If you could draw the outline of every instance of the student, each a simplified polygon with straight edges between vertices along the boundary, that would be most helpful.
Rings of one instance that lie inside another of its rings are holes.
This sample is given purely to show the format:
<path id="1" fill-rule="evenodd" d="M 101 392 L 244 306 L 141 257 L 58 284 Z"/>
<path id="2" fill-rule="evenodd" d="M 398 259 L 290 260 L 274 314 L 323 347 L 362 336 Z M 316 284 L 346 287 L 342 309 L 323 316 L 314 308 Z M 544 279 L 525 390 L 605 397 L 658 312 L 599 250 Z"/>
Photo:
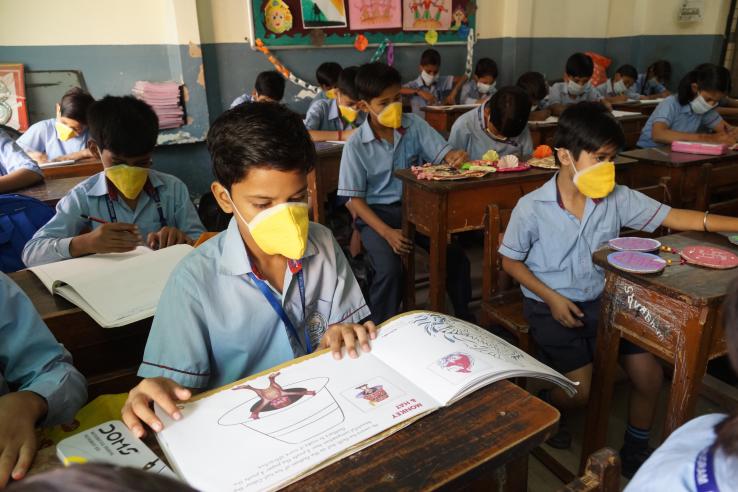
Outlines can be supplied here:
<path id="1" fill-rule="evenodd" d="M 531 104 L 528 96 L 523 89 L 513 86 L 507 86 L 496 93 L 482 105 L 464 114 L 453 124 L 448 142 L 452 148 L 465 150 L 472 160 L 479 160 L 488 150 L 495 150 L 500 157 L 511 154 L 525 161 L 532 154 L 533 150 L 531 136 L 528 127 L 528 120 Z"/>
<path id="2" fill-rule="evenodd" d="M 639 95 L 636 90 L 635 83 L 638 76 L 636 68 L 628 64 L 619 67 L 616 71 L 613 77 L 597 87 L 601 97 L 606 101 L 611 103 L 624 102 L 630 99 L 639 100 Z"/>
<path id="3" fill-rule="evenodd" d="M 36 425 L 51 426 L 71 422 L 88 397 L 85 378 L 73 367 L 70 354 L 55 339 L 41 319 L 30 300 L 6 274 L 0 273 L 0 357 L 0 488 L 4 487 L 10 478 L 18 480 L 24 477 L 34 458 L 37 447 L 35 429 Z"/>
<path id="4" fill-rule="evenodd" d="M 551 114 L 550 110 L 546 109 L 548 104 L 548 100 L 549 88 L 544 75 L 539 72 L 526 72 L 519 77 L 516 85 L 521 88 L 528 94 L 531 105 L 531 112 L 529 116 L 529 121 L 541 121 L 547 119 Z"/>
<path id="5" fill-rule="evenodd" d="M 235 99 L 231 104 L 230 108 L 246 102 L 280 102 L 284 96 L 285 86 L 285 79 L 278 71 L 263 71 L 258 74 L 254 84 L 254 88 L 251 93 L 245 93 Z"/>
<path id="6" fill-rule="evenodd" d="M 335 98 L 335 91 L 342 68 L 338 63 L 332 62 L 324 62 L 318 66 L 315 74 L 317 82 L 321 89 L 321 91 L 317 94 L 313 100 L 313 102 L 324 99 L 331 99 Z"/>
<path id="7" fill-rule="evenodd" d="M 672 69 L 670 62 L 663 60 L 658 60 L 650 65 L 647 69 L 646 73 L 639 74 L 635 86 L 635 91 L 640 95 L 640 99 L 647 100 L 668 97 L 670 93 L 666 86 L 669 82 L 671 77 Z"/>
<path id="8" fill-rule="evenodd" d="M 584 101 L 600 101 L 602 97 L 597 89 L 592 86 L 590 81 L 592 77 L 594 69 L 594 65 L 592 59 L 583 53 L 575 53 L 569 57 L 566 63 L 565 70 L 564 81 L 556 83 L 552 86 L 549 92 L 549 96 L 548 107 L 554 115 L 560 115 L 566 108 L 569 105 Z"/>
<path id="9" fill-rule="evenodd" d="M 13 140 L 7 133 L 0 129 L 0 193 L 6 193 L 28 187 L 41 181 L 44 179 L 42 171 L 36 162 L 29 157 Z"/>
<path id="10" fill-rule="evenodd" d="M 314 141 L 322 141 L 329 140 L 342 141 L 347 139 L 364 120 L 365 116 L 357 107 L 358 98 L 355 87 L 354 80 L 358 67 L 348 67 L 343 69 L 338 79 L 334 98 L 317 100 L 312 103 L 305 118 L 304 123 Z"/>
<path id="11" fill-rule="evenodd" d="M 644 125 L 637 146 L 644 148 L 654 147 L 678 140 L 714 143 L 734 144 L 738 138 L 738 129 L 727 124 L 715 110 L 716 106 L 731 91 L 731 76 L 726 68 L 711 64 L 706 64 L 684 76 L 679 85 L 678 94 L 669 96 L 657 106 Z M 707 129 L 714 133 L 699 133 Z"/>
<path id="12" fill-rule="evenodd" d="M 245 104 L 224 113 L 210 127 L 207 140 L 217 181 L 210 187 L 223 212 L 234 214 L 227 230 L 204 243 L 176 266 L 162 294 L 138 374 L 146 379 L 132 390 L 122 413 L 124 422 L 138 437 L 144 434 L 141 419 L 157 432 L 162 425 L 149 406 L 153 400 L 176 419 L 181 418 L 173 401 L 188 399 L 193 391 L 215 388 L 259 372 L 319 348 L 331 347 L 335 358 L 341 358 L 342 343 L 351 357 L 356 357 L 358 344 L 364 352 L 370 349 L 368 340 L 376 336 L 373 323 L 358 324 L 371 315 L 348 263 L 329 228 L 308 221 L 307 175 L 317 161 L 314 145 L 300 117 L 280 104 Z"/>
<path id="13" fill-rule="evenodd" d="M 411 251 L 412 243 L 401 231 L 402 213 L 402 182 L 393 175 L 394 171 L 425 163 L 459 165 L 469 158 L 463 150 L 454 150 L 421 118 L 413 114 L 402 114 L 400 73 L 384 63 L 375 62 L 360 66 L 355 82 L 360 101 L 359 106 L 368 116 L 366 121 L 351 137 L 344 147 L 340 166 L 338 195 L 348 197 L 347 207 L 355 217 L 363 244 L 367 251 L 374 274 L 371 285 L 369 302 L 374 322 L 378 323 L 398 314 L 401 298 L 402 273 L 401 256 Z M 467 307 L 471 296 L 469 261 L 458 246 L 452 243 L 448 247 L 448 276 L 447 288 L 453 304 L 456 316 L 466 319 L 474 319 Z M 427 249 L 428 239 L 417 235 L 418 243 Z"/>
<path id="14" fill-rule="evenodd" d="M 622 128 L 601 103 L 580 103 L 567 109 L 560 117 L 554 143 L 556 148 L 555 157 L 562 169 L 540 188 L 522 197 L 514 209 L 500 249 L 503 269 L 521 284 L 524 297 L 524 311 L 541 360 L 579 384 L 576 397 L 570 398 L 559 388 L 543 391 L 542 397 L 564 411 L 588 404 L 601 296 L 604 286 L 604 273 L 592 263 L 592 253 L 601 245 L 618 236 L 622 227 L 651 232 L 661 225 L 675 230 L 738 231 L 738 219 L 695 211 L 673 209 L 625 186 L 615 185 L 615 167 L 612 161 L 625 140 Z M 625 443 L 620 452 L 623 475 L 630 477 L 651 452 L 648 443 L 657 397 L 663 381 L 662 368 L 654 356 L 624 339 L 620 345 L 621 363 L 633 384 Z M 562 448 L 570 446 L 571 438 L 564 428 L 551 440 L 549 444 Z"/>
<path id="15" fill-rule="evenodd" d="M 418 78 L 405 84 L 401 90 L 401 94 L 412 96 L 410 101 L 413 113 L 422 117 L 424 117 L 421 107 L 438 103 L 449 105 L 456 104 L 456 98 L 466 77 L 458 77 L 457 82 L 453 75 L 440 76 L 441 57 L 439 52 L 434 49 L 426 49 L 421 56 L 419 68 L 421 72 Z"/>
<path id="16" fill-rule="evenodd" d="M 674 431 L 643 465 L 626 487 L 625 491 L 636 492 L 646 491 L 695 492 L 706 490 L 727 492 L 738 488 L 738 410 L 734 410 L 732 414 L 710 414 L 697 417 Z M 734 281 L 731 285 L 724 301 L 724 321 L 727 350 L 734 371 L 738 373 L 738 282 Z M 705 477 L 704 485 L 709 487 L 701 487 L 697 482 L 697 477 Z"/>
<path id="17" fill-rule="evenodd" d="M 88 133 L 87 126 L 87 110 L 94 101 L 93 97 L 89 93 L 78 87 L 74 87 L 65 93 L 60 102 L 56 104 L 56 117 L 51 119 L 43 120 L 32 125 L 22 136 L 18 138 L 17 143 L 35 160 L 39 163 L 44 163 L 50 161 L 75 160 L 93 157 L 87 146 Z"/>
<path id="18" fill-rule="evenodd" d="M 90 149 L 102 162 L 104 170 L 77 185 L 57 204 L 55 216 L 38 231 L 25 246 L 22 257 L 28 267 L 96 253 L 122 252 L 134 250 L 140 243 L 155 249 L 183 243 L 192 243 L 204 230 L 190 198 L 188 189 L 178 178 L 151 169 L 153 152 L 158 134 L 158 119 L 151 106 L 130 96 L 121 97 L 107 96 L 91 105 L 88 114 L 90 136 L 88 144 Z"/>
<path id="19" fill-rule="evenodd" d="M 464 83 L 461 90 L 460 101 L 461 104 L 480 104 L 486 99 L 495 94 L 496 90 L 496 82 L 498 75 L 498 68 L 496 62 L 489 58 L 481 58 L 477 63 L 475 69 L 473 79 Z"/>

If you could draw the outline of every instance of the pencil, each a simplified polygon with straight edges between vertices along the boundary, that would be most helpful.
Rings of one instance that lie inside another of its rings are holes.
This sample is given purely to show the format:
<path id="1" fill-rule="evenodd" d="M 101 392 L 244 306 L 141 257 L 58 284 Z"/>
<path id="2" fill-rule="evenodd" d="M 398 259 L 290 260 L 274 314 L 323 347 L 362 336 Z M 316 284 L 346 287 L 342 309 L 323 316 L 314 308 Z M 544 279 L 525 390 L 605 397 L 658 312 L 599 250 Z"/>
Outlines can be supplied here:
<path id="1" fill-rule="evenodd" d="M 89 216 L 84 214 L 79 215 L 84 219 L 102 224 L 106 224 L 109 222 L 102 219 L 93 216 Z"/>

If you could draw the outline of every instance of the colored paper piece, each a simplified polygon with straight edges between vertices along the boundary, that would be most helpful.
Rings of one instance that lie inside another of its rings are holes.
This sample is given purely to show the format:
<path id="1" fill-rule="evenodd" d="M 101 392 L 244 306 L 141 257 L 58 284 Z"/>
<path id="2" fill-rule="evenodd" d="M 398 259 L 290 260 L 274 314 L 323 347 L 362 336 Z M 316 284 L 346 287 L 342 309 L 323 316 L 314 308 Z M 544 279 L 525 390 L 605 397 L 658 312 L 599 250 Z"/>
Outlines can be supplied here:
<path id="1" fill-rule="evenodd" d="M 729 251 L 709 246 L 690 246 L 683 249 L 680 254 L 687 262 L 693 264 L 710 268 L 721 269 L 730 269 L 738 266 L 738 256 Z"/>
<path id="2" fill-rule="evenodd" d="M 639 273 L 643 274 L 650 273 L 656 273 L 662 271 L 666 266 L 666 260 L 654 254 L 634 251 L 618 251 L 608 255 L 607 260 L 613 266 L 621 270 L 632 273 Z"/>
<path id="3" fill-rule="evenodd" d="M 293 18 L 288 5 L 281 0 L 269 0 L 264 11 L 266 29 L 275 33 L 280 34 L 289 30 L 292 28 Z"/>
<path id="4" fill-rule="evenodd" d="M 402 11 L 401 0 L 349 0 L 348 4 L 350 25 L 352 30 L 366 30 L 390 28 L 398 28 L 402 26 Z"/>
<path id="5" fill-rule="evenodd" d="M 445 31 L 450 29 L 452 17 L 451 6 L 452 8 L 452 0 L 403 0 L 403 29 L 407 31 L 419 31 L 428 30 Z"/>
<path id="6" fill-rule="evenodd" d="M 277 71 L 279 72 L 287 79 L 291 82 L 315 94 L 319 93 L 320 88 L 309 83 L 292 74 L 281 62 L 274 57 L 261 39 L 257 38 L 255 41 L 256 49 L 264 54 Z"/>
<path id="7" fill-rule="evenodd" d="M 661 243 L 655 239 L 634 237 L 620 237 L 609 240 L 609 245 L 611 248 L 619 251 L 638 251 L 645 252 L 656 251 L 661 247 Z"/>
<path id="8" fill-rule="evenodd" d="M 379 60 L 384 53 L 387 47 L 389 41 L 386 37 L 380 44 L 370 60 L 370 62 L 375 62 Z"/>
<path id="9" fill-rule="evenodd" d="M 24 66 L 21 64 L 0 64 L 0 124 L 7 126 L 20 131 L 24 131 L 28 129 L 29 124 L 25 93 L 24 72 Z"/>
<path id="10" fill-rule="evenodd" d="M 425 33 L 425 40 L 428 44 L 433 45 L 437 44 L 438 39 L 438 35 L 437 31 L 433 30 L 431 30 Z"/>
<path id="11" fill-rule="evenodd" d="M 357 50 L 361 52 L 365 51 L 369 43 L 367 38 L 362 34 L 359 34 L 356 38 L 354 44 L 354 46 Z"/>
<path id="12" fill-rule="evenodd" d="M 469 33 L 470 28 L 466 25 L 463 25 L 458 29 L 457 34 L 461 39 L 466 39 Z"/>
<path id="13" fill-rule="evenodd" d="M 345 7 L 343 0 L 301 0 L 302 24 L 305 29 L 337 28 L 346 27 L 347 23 Z"/>

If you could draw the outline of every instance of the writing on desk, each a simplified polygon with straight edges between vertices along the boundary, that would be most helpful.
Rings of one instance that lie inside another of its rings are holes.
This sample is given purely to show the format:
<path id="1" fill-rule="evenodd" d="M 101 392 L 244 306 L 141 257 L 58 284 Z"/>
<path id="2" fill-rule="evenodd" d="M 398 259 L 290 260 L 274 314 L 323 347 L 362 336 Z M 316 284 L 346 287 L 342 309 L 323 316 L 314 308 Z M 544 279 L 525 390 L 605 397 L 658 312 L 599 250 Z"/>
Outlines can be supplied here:
<path id="1" fill-rule="evenodd" d="M 626 301 L 629 309 L 634 311 L 641 316 L 645 323 L 649 326 L 660 341 L 664 341 L 666 337 L 662 329 L 660 329 L 657 316 L 653 313 L 651 311 L 648 306 L 640 302 L 637 298 L 632 285 L 626 285 L 622 287 L 624 292 L 627 296 Z"/>

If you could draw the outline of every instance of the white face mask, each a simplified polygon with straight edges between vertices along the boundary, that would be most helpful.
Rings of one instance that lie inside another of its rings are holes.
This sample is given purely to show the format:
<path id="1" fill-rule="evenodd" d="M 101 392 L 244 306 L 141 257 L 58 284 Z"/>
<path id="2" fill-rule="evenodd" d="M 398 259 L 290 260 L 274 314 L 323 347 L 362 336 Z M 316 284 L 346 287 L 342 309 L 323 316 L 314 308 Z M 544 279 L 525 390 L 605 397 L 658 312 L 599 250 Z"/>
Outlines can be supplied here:
<path id="1" fill-rule="evenodd" d="M 709 111 L 714 108 L 718 104 L 712 105 L 707 103 L 703 96 L 698 94 L 690 103 L 690 107 L 695 114 L 703 114 Z"/>
<path id="2" fill-rule="evenodd" d="M 421 73 L 421 77 L 423 81 L 426 86 L 430 86 L 434 84 L 437 80 L 438 78 L 438 74 L 434 75 L 429 74 L 423 70 Z"/>
<path id="3" fill-rule="evenodd" d="M 622 79 L 620 80 L 619 80 L 613 84 L 613 91 L 616 95 L 620 95 L 626 92 L 627 88 L 625 84 Z"/>
<path id="4" fill-rule="evenodd" d="M 491 92 L 495 89 L 496 85 L 496 80 L 494 83 L 490 84 L 486 84 L 481 82 L 477 82 L 476 87 L 477 85 L 477 89 L 480 94 L 487 94 Z"/>
<path id="5" fill-rule="evenodd" d="M 569 80 L 567 84 L 567 88 L 569 95 L 574 96 L 579 96 L 584 93 L 589 86 L 589 82 L 583 85 L 577 83 L 573 80 Z"/>

